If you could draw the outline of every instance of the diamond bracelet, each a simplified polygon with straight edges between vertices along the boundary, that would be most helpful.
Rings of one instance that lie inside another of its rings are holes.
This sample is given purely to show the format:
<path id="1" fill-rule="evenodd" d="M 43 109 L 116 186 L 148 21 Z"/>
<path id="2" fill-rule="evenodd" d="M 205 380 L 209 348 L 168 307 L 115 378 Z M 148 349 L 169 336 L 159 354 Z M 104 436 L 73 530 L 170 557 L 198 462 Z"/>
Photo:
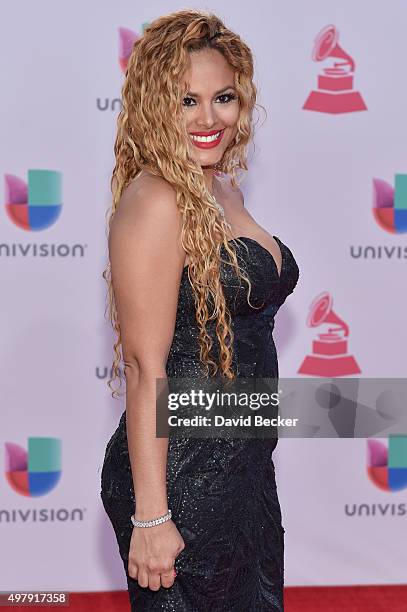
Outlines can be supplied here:
<path id="1" fill-rule="evenodd" d="M 169 509 L 167 514 L 164 515 L 155 519 L 147 520 L 139 520 L 135 519 L 134 515 L 131 516 L 131 521 L 134 527 L 152 527 L 162 523 L 170 519 L 172 514 L 170 509 Z"/>

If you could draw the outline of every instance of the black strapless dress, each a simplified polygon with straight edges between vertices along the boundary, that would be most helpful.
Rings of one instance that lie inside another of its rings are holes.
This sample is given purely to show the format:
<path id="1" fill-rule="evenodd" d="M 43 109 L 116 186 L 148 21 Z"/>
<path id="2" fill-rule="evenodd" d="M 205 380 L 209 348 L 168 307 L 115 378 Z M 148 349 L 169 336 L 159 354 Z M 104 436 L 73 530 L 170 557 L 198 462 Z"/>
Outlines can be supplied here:
<path id="1" fill-rule="evenodd" d="M 127 578 L 131 610 L 139 612 L 162 610 L 174 612 L 267 612 L 283 610 L 284 558 L 284 534 L 272 455 L 278 439 L 208 438 L 169 438 L 167 476 L 168 507 L 172 509 L 172 518 L 185 542 L 185 548 L 176 559 L 175 566 L 177 573 L 173 586 L 155 591 L 139 586 L 137 581 L 129 577 L 127 569 L 129 545 L 133 528 L 130 519 L 135 507 L 135 500 L 126 434 L 126 414 L 124 410 L 117 428 L 107 445 L 102 471 L 101 498 L 114 529 Z M 291 251 L 278 237 L 274 236 L 281 249 L 282 265 L 280 277 L 275 261 L 270 252 L 252 238 L 240 238 L 244 244 L 235 243 L 239 261 L 252 283 L 250 302 L 257 310 L 247 303 L 247 285 L 243 280 L 240 286 L 232 267 L 225 263 L 221 264 L 221 279 L 227 303 L 232 315 L 234 336 L 234 361 L 238 376 L 251 377 L 278 378 L 278 359 L 272 335 L 275 314 L 295 287 L 299 277 L 299 269 Z M 199 358 L 198 329 L 195 320 L 195 306 L 186 266 L 181 280 L 174 336 L 167 363 L 167 377 L 202 378 L 203 370 Z M 215 321 L 208 323 L 208 332 L 216 343 Z M 225 259 L 228 253 L 222 246 L 222 254 Z"/>

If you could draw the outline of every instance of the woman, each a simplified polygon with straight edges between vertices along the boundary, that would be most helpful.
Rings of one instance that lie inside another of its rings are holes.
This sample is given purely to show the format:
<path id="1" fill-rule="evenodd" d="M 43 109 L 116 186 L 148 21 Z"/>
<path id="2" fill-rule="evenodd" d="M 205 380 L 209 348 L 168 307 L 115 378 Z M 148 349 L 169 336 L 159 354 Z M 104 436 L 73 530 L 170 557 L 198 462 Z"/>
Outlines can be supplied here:
<path id="1" fill-rule="evenodd" d="M 283 610 L 284 535 L 271 455 L 277 440 L 205 438 L 156 438 L 156 380 L 174 377 L 204 378 L 219 375 L 226 381 L 244 377 L 278 377 L 278 363 L 272 335 L 275 313 L 295 286 L 300 275 L 293 254 L 283 242 L 260 227 L 245 208 L 235 171 L 247 169 L 245 151 L 252 136 L 252 112 L 256 101 L 252 55 L 246 44 L 214 15 L 185 9 L 153 21 L 135 44 L 127 68 L 115 147 L 116 163 L 112 179 L 113 205 L 109 223 L 109 264 L 104 274 L 108 283 L 111 320 L 116 331 L 114 372 L 117 377 L 122 350 L 126 382 L 126 408 L 106 450 L 102 473 L 102 501 L 113 526 L 126 573 L 132 610 L 221 611 L 245 612 Z"/>

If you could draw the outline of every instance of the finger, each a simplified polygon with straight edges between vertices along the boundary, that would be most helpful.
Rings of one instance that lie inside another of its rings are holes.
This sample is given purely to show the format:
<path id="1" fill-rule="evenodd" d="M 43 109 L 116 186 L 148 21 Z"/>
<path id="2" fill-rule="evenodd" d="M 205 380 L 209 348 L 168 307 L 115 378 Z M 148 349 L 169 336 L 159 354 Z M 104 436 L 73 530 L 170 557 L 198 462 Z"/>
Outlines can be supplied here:
<path id="1" fill-rule="evenodd" d="M 158 591 L 159 590 L 161 586 L 161 582 L 160 575 L 159 573 L 153 573 L 149 572 L 148 584 L 149 588 L 154 591 Z"/>
<path id="2" fill-rule="evenodd" d="M 138 574 L 138 578 L 137 578 L 139 586 L 144 587 L 148 587 L 149 583 L 149 580 L 148 575 L 146 570 L 140 569 L 139 568 Z"/>
<path id="3" fill-rule="evenodd" d="M 174 583 L 175 581 L 174 574 L 168 576 L 161 574 L 161 584 L 165 589 L 169 589 Z"/>
<path id="4" fill-rule="evenodd" d="M 161 583 L 163 587 L 167 588 L 171 587 L 174 583 L 175 579 L 174 571 L 173 568 L 170 572 L 161 574 Z"/>
<path id="5" fill-rule="evenodd" d="M 137 580 L 138 574 L 138 566 L 134 563 L 130 561 L 128 563 L 128 573 L 130 577 L 136 580 Z"/>

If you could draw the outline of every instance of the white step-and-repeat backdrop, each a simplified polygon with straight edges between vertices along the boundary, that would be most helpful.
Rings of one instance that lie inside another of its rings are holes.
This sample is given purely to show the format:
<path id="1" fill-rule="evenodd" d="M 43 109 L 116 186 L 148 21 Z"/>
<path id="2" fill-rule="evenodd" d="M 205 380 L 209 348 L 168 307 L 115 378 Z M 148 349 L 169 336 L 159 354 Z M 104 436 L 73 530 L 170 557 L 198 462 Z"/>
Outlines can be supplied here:
<path id="1" fill-rule="evenodd" d="M 110 204 L 109 181 L 114 162 L 113 147 L 123 73 L 129 48 L 146 23 L 160 15 L 184 7 L 183 3 L 153 0 L 145 3 L 18 1 L 3 3 L 0 42 L 3 68 L 1 174 L 4 187 L 0 212 L 1 327 L 1 422 L 2 474 L 0 481 L 1 589 L 104 590 L 126 586 L 112 528 L 99 501 L 100 473 L 105 446 L 124 409 L 124 400 L 113 400 L 106 385 L 112 358 L 113 335 L 105 315 L 106 211 Z M 330 376 L 399 377 L 406 376 L 407 138 L 406 120 L 407 88 L 405 76 L 407 4 L 401 0 L 379 2 L 343 0 L 224 2 L 201 3 L 190 0 L 186 6 L 213 10 L 245 39 L 254 52 L 260 103 L 267 107 L 267 120 L 257 129 L 248 174 L 242 184 L 247 206 L 258 222 L 290 246 L 301 268 L 300 283 L 277 315 L 275 333 L 282 377 Z M 389 440 L 382 438 L 369 442 L 365 439 L 325 439 L 281 440 L 275 455 L 286 540 L 286 584 L 292 585 L 400 583 L 406 580 L 407 550 L 403 542 L 407 522 L 407 439 Z M 395 467 L 401 475 L 397 485 L 390 475 Z"/>

